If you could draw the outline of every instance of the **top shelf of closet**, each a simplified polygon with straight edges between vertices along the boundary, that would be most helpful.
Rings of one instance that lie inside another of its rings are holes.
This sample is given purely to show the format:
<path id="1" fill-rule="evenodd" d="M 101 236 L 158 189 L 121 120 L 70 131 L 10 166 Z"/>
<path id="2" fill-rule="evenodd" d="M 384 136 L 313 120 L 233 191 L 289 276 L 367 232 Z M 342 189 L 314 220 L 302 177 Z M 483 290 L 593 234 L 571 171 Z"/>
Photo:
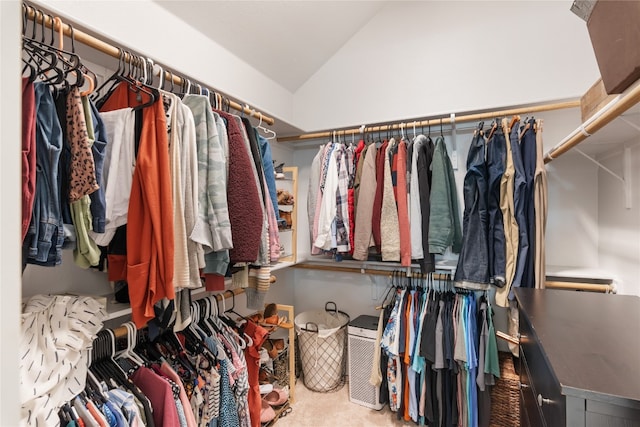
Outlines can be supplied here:
<path id="1" fill-rule="evenodd" d="M 580 144 L 580 150 L 594 158 L 608 153 L 623 144 L 640 136 L 640 79 L 621 94 L 617 95 L 608 103 L 594 114 L 544 155 L 546 164 Z"/>

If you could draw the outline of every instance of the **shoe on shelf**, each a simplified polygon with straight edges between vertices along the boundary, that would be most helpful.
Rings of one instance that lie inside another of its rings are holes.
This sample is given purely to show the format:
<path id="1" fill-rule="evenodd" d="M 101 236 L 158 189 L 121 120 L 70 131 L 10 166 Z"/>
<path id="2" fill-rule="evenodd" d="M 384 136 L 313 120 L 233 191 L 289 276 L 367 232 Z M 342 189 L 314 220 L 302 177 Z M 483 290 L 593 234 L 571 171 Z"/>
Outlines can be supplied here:
<path id="1" fill-rule="evenodd" d="M 279 164 L 280 165 L 275 165 L 275 160 L 273 161 L 274 167 L 274 171 L 276 180 L 277 179 L 285 179 L 285 176 L 283 172 L 284 162 Z"/>
<path id="2" fill-rule="evenodd" d="M 260 422 L 263 423 L 267 423 L 272 421 L 275 417 L 275 412 L 271 405 L 263 399 L 261 401 L 261 405 Z"/>
<path id="3" fill-rule="evenodd" d="M 265 383 L 267 384 L 261 384 L 259 385 L 260 393 L 261 395 L 265 395 L 271 393 L 274 389 L 273 384 L 269 383 Z"/>
<path id="4" fill-rule="evenodd" d="M 289 322 L 286 316 L 278 316 L 277 314 L 269 317 L 265 317 L 264 321 L 268 325 L 273 325 L 281 327 L 286 329 L 290 329 L 293 328 L 293 324 Z"/>
<path id="5" fill-rule="evenodd" d="M 294 205 L 294 197 L 289 191 L 282 189 L 277 189 L 277 197 L 278 205 Z"/>
<path id="6" fill-rule="evenodd" d="M 289 397 L 289 394 L 287 390 L 278 388 L 274 388 L 272 391 L 264 396 L 263 401 L 266 401 L 269 405 L 274 406 L 280 406 L 287 402 Z"/>

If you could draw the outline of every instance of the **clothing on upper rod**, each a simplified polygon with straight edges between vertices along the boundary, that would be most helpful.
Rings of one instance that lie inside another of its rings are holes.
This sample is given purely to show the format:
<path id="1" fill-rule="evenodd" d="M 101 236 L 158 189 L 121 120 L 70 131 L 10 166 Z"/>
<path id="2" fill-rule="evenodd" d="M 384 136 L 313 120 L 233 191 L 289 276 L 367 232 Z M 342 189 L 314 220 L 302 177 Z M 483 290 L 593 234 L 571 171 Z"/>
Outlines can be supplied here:
<path id="1" fill-rule="evenodd" d="M 359 260 L 366 260 L 371 256 L 381 256 L 383 261 L 400 261 L 402 266 L 410 266 L 412 259 L 418 260 L 424 272 L 430 272 L 435 270 L 434 253 L 442 254 L 450 246 L 455 253 L 460 249 L 461 231 L 453 171 L 443 138 L 438 136 L 435 145 L 428 136 L 419 135 L 412 141 L 392 138 L 367 145 L 362 139 L 356 146 L 330 142 L 320 148 L 312 163 L 309 185 L 308 212 L 313 255 L 329 250 L 338 257 L 349 256 Z"/>

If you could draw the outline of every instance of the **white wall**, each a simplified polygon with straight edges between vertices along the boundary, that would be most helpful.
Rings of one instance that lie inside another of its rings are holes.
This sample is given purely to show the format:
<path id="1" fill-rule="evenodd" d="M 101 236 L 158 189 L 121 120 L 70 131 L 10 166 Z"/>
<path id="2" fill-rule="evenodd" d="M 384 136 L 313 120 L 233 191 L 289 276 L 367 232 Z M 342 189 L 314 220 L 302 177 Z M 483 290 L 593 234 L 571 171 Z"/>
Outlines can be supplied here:
<path id="1" fill-rule="evenodd" d="M 600 268 L 612 272 L 621 282 L 617 293 L 625 294 L 640 295 L 640 172 L 640 146 L 636 137 L 635 141 L 629 141 L 631 148 L 631 162 L 632 208 L 627 210 L 624 206 L 625 200 L 621 182 L 602 170 L 599 172 L 598 181 L 599 209 L 598 214 L 600 235 L 599 242 L 599 250 Z M 623 152 L 620 150 L 615 154 L 601 161 L 605 166 L 622 176 L 623 164 Z"/>
<path id="2" fill-rule="evenodd" d="M 2 152 L 2 167 L 0 167 L 0 198 L 3 207 L 0 211 L 0 233 L 4 241 L 0 248 L 0 283 L 2 295 L 0 314 L 0 426 L 13 426 L 18 425 L 20 410 L 18 387 L 19 382 L 18 355 L 15 349 L 21 335 L 20 309 L 21 287 L 20 276 L 21 254 L 21 208 L 21 153 L 21 129 L 19 125 L 21 113 L 20 104 L 21 94 L 20 71 L 20 30 L 21 2 L 13 0 L 0 1 L 0 85 L 0 139 L 3 143 Z"/>
<path id="3" fill-rule="evenodd" d="M 293 121 L 292 104 L 292 94 L 215 42 L 205 37 L 199 32 L 157 4 L 149 0 L 125 1 L 120 0 L 108 1 L 89 1 L 83 2 L 63 0 L 44 1 L 35 0 L 44 7 L 51 9 L 64 19 L 66 17 L 79 26 L 96 34 L 103 40 L 110 40 L 117 45 L 130 48 L 159 62 L 240 100 L 248 103 L 254 108 L 267 112 L 284 121 L 289 122 Z"/>
<path id="4" fill-rule="evenodd" d="M 294 94 L 294 121 L 299 127 L 310 130 L 338 128 L 344 126 L 432 115 L 439 113 L 462 112 L 581 96 L 599 76 L 585 23 L 569 10 L 572 1 L 490 1 L 390 2 Z"/>

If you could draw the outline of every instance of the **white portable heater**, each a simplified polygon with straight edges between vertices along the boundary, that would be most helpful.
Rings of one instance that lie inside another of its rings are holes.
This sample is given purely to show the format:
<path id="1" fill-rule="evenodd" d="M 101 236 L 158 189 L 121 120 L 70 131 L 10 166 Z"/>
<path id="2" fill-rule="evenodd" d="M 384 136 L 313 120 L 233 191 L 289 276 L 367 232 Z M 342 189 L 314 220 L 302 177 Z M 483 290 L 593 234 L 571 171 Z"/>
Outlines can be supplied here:
<path id="1" fill-rule="evenodd" d="M 382 409 L 384 405 L 379 403 L 380 387 L 371 385 L 369 381 L 375 351 L 381 351 L 375 348 L 375 344 L 378 321 L 377 317 L 365 315 L 361 315 L 349 323 L 348 330 L 349 398 L 351 402 L 373 409 L 378 410 Z"/>

